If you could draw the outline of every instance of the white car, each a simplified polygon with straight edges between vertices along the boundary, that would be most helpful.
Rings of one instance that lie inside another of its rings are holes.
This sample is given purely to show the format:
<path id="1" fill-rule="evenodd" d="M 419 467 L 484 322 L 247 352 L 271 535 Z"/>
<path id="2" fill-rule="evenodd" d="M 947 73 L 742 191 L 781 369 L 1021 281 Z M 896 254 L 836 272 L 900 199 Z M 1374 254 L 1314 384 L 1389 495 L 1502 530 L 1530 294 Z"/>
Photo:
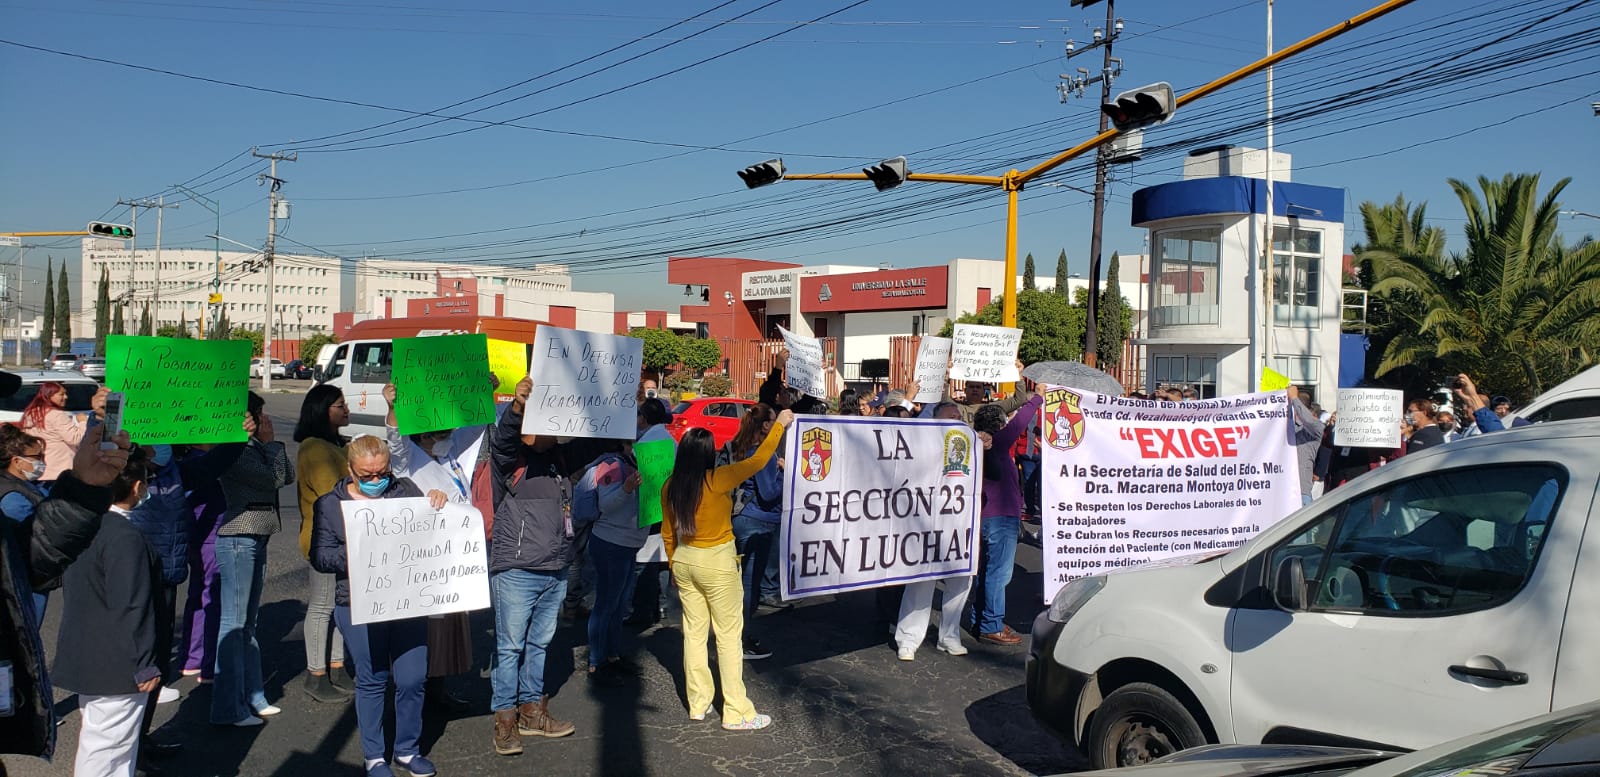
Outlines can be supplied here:
<path id="1" fill-rule="evenodd" d="M 1510 413 L 1504 420 L 1508 424 L 1519 418 L 1533 423 L 1580 418 L 1600 417 L 1600 366 L 1595 366 L 1550 389 L 1526 406 Z"/>
<path id="2" fill-rule="evenodd" d="M 271 378 L 284 378 L 286 374 L 284 363 L 278 359 L 272 359 L 270 363 L 270 367 L 267 367 L 267 360 L 263 358 L 257 358 L 252 363 L 250 369 L 250 377 L 255 378 L 259 378 L 263 377 L 263 369 L 270 369 Z"/>
<path id="3" fill-rule="evenodd" d="M 71 413 L 84 414 L 91 412 L 91 403 L 94 395 L 102 387 L 99 382 L 76 371 L 64 370 L 30 370 L 13 372 L 21 378 L 21 387 L 12 397 L 0 399 L 0 423 L 14 423 L 21 420 L 23 410 L 37 395 L 39 385 L 48 382 L 61 383 L 67 392 L 67 401 L 64 409 Z"/>
<path id="4" fill-rule="evenodd" d="M 1036 719 L 1085 751 L 1097 768 L 1134 765 L 1204 743 L 1345 745 L 1389 750 L 1412 750 L 1600 698 L 1600 617 L 1600 505 L 1600 419 L 1549 422 L 1478 436 L 1401 458 L 1323 496 L 1229 553 L 1196 556 L 1162 566 L 1077 579 L 1063 586 L 1034 624 L 1026 673 L 1027 699 Z"/>

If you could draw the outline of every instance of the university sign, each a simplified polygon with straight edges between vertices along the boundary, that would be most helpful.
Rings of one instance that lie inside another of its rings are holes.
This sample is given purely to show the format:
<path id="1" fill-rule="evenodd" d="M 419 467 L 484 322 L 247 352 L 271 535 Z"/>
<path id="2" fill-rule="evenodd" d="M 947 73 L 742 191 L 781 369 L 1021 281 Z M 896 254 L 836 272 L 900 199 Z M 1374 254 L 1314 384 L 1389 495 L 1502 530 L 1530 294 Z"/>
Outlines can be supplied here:
<path id="1" fill-rule="evenodd" d="M 941 309 L 947 306 L 948 267 L 937 266 L 899 270 L 885 270 L 801 279 L 802 309 L 806 312 L 837 312 Z"/>

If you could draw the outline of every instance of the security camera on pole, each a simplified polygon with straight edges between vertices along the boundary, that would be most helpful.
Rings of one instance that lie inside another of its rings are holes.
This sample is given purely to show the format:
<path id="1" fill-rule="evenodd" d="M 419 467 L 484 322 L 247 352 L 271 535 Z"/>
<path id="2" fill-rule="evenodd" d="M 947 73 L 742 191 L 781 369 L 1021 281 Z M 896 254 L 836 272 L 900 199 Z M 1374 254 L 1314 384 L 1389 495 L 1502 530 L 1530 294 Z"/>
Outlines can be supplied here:
<path id="1" fill-rule="evenodd" d="M 276 166 L 279 161 L 297 161 L 296 153 L 274 152 L 270 154 L 262 154 L 252 148 L 252 156 L 270 160 L 270 173 L 258 176 L 258 183 L 270 181 L 269 200 L 269 228 L 264 254 L 267 277 L 266 303 L 265 307 L 267 319 L 263 329 L 263 352 L 262 387 L 263 391 L 271 389 L 271 367 L 273 336 L 272 318 L 274 307 L 275 267 L 275 245 L 276 225 L 280 212 L 280 206 L 287 206 L 287 202 L 282 200 L 279 192 L 284 181 L 276 176 Z"/>

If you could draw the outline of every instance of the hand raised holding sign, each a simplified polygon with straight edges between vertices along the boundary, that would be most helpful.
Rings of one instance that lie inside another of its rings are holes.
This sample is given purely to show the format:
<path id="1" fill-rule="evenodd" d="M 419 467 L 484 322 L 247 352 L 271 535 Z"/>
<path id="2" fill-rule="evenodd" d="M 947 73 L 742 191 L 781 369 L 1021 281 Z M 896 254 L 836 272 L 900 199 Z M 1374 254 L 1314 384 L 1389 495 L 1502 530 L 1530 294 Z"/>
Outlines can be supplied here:
<path id="1" fill-rule="evenodd" d="M 787 429 L 792 425 L 795 419 L 795 415 L 791 410 L 785 409 L 779 413 L 775 421 L 779 426 Z"/>
<path id="2" fill-rule="evenodd" d="M 443 508 L 448 502 L 448 497 L 443 491 L 436 489 L 428 491 L 427 496 L 430 506 L 436 510 Z"/>

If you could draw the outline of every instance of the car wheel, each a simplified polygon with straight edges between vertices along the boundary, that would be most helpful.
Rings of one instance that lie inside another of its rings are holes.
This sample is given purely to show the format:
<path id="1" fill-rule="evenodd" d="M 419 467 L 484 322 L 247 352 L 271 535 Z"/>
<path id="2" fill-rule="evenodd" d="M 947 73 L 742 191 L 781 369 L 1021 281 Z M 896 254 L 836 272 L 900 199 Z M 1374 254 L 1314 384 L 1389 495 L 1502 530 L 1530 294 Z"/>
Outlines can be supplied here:
<path id="1" fill-rule="evenodd" d="M 1179 751 L 1206 743 L 1206 738 L 1198 723 L 1181 702 L 1165 690 L 1149 683 L 1133 683 L 1120 688 L 1107 697 L 1095 712 L 1086 736 L 1085 751 L 1097 769 L 1137 766 Z"/>

